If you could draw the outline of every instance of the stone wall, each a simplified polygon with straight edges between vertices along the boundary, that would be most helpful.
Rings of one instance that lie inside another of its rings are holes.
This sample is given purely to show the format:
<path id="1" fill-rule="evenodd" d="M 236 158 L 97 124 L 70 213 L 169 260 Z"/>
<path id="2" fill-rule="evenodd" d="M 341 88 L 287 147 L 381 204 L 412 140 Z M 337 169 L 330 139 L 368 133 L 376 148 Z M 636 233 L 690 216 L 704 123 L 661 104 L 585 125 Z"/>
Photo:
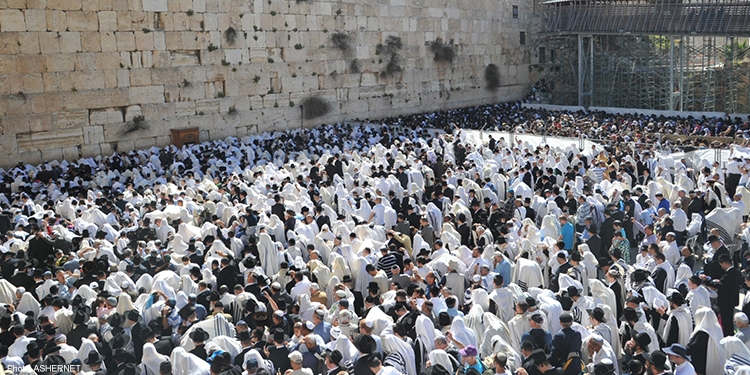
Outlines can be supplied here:
<path id="1" fill-rule="evenodd" d="M 201 141 L 357 118 L 370 118 L 518 99 L 528 90 L 531 36 L 538 20 L 529 1 L 505 0 L 375 0 L 309 1 L 273 0 L 0 0 L 0 154 L 4 165 L 93 155 L 170 144 L 170 128 L 200 127 Z M 302 122 L 300 102 L 314 95 L 330 103 L 331 111 L 324 116 Z M 492 91 L 485 88 L 484 70 L 491 63 L 499 67 L 500 87 Z M 454 54 L 448 61 L 435 61 L 435 41 L 442 56 Z M 526 32 L 526 45 L 521 45 L 520 31 Z M 512 17 L 516 5 L 518 18 Z"/>

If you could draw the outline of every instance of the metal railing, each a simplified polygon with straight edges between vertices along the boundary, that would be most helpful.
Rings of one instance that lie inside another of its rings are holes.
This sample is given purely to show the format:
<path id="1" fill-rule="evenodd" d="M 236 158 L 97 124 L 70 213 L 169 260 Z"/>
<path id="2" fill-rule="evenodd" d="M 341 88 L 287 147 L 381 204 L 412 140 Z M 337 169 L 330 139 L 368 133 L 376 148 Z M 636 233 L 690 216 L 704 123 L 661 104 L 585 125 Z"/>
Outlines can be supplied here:
<path id="1" fill-rule="evenodd" d="M 750 36 L 750 1 L 717 1 L 677 2 L 655 1 L 616 1 L 606 2 L 557 0 L 544 2 L 544 32 L 563 34 L 633 34 L 656 35 L 705 35 Z"/>

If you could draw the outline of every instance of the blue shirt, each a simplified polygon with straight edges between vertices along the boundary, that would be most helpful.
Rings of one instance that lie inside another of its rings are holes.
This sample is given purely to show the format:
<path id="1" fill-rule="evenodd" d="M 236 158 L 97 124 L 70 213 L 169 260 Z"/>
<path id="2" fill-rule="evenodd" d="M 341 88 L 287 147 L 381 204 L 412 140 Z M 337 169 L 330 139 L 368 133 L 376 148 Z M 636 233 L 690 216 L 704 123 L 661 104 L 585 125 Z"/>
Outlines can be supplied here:
<path id="1" fill-rule="evenodd" d="M 313 333 L 320 336 L 325 342 L 329 342 L 330 340 L 330 336 L 331 324 L 323 321 L 314 326 Z"/>
<path id="2" fill-rule="evenodd" d="M 665 198 L 659 201 L 657 211 L 660 209 L 664 208 L 667 214 L 671 213 L 670 212 L 670 205 L 669 201 Z"/>
<path id="3" fill-rule="evenodd" d="M 574 241 L 575 234 L 575 230 L 572 224 L 567 222 L 561 229 L 562 240 L 565 244 L 565 250 L 572 250 Z"/>
<path id="4" fill-rule="evenodd" d="M 464 315 L 464 313 L 460 311 L 459 311 L 455 308 L 448 308 L 447 311 L 448 315 L 452 318 L 458 316 L 463 317 Z"/>
<path id="5" fill-rule="evenodd" d="M 504 257 L 502 262 L 498 263 L 495 267 L 494 272 L 502 276 L 503 278 L 503 287 L 507 286 L 510 282 L 511 278 L 511 265 L 509 261 Z"/>

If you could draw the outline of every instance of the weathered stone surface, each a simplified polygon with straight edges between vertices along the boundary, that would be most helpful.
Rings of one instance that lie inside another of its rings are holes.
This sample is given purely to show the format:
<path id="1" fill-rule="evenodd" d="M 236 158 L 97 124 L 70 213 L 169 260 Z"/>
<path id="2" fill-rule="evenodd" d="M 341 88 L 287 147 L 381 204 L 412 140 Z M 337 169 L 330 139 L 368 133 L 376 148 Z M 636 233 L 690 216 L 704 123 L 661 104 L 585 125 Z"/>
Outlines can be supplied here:
<path id="1" fill-rule="evenodd" d="M 92 125 L 101 125 L 119 123 L 123 122 L 123 113 L 121 110 L 111 109 L 104 109 L 102 110 L 91 110 L 89 116 L 89 123 Z"/>
<path id="2" fill-rule="evenodd" d="M 19 134 L 17 136 L 18 151 L 23 152 L 27 152 L 39 150 L 59 149 L 65 147 L 71 147 L 79 145 L 83 143 L 83 132 L 82 128 L 74 128 L 68 129 Z"/>
<path id="3" fill-rule="evenodd" d="M 129 93 L 129 102 L 133 104 L 160 103 L 164 102 L 164 86 L 148 86 L 146 87 L 131 87 Z"/>
<path id="4" fill-rule="evenodd" d="M 21 10 L 13 9 L 4 9 L 0 11 L 0 32 L 26 31 L 26 23 L 25 19 L 24 14 Z"/>

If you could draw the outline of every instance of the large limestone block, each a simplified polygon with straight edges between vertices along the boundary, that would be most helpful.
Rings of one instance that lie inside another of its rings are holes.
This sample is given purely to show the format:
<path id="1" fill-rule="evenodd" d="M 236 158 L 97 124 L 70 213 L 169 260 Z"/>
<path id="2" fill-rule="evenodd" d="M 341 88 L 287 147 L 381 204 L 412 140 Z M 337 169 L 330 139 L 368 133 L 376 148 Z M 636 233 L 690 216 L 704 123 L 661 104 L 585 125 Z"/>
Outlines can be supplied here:
<path id="1" fill-rule="evenodd" d="M 136 49 L 135 41 L 135 37 L 133 32 L 117 32 L 115 36 L 116 40 L 117 50 L 122 52 L 123 51 L 135 51 Z"/>
<path id="2" fill-rule="evenodd" d="M 99 26 L 99 31 L 116 31 L 118 26 L 117 21 L 117 11 L 102 11 L 98 12 Z"/>
<path id="3" fill-rule="evenodd" d="M 18 73 L 23 74 L 27 74 L 42 73 L 46 72 L 46 58 L 42 55 L 19 55 L 17 59 L 17 69 Z"/>
<path id="4" fill-rule="evenodd" d="M 81 32 L 81 45 L 82 51 L 87 52 L 101 52 L 101 38 L 99 32 Z"/>
<path id="5" fill-rule="evenodd" d="M 18 149 L 22 152 L 28 152 L 36 150 L 47 150 L 65 147 L 74 147 L 83 144 L 83 132 L 82 128 L 72 128 L 70 129 L 63 129 L 51 131 L 26 133 L 17 135 Z"/>
<path id="6" fill-rule="evenodd" d="M 81 41 L 79 32 L 60 32 L 60 52 L 65 53 L 73 53 L 81 51 Z"/>
<path id="7" fill-rule="evenodd" d="M 13 9 L 5 9 L 0 11 L 0 32 L 26 31 L 26 23 L 25 19 L 24 14 L 21 10 Z"/>
<path id="8" fill-rule="evenodd" d="M 164 96 L 164 86 L 147 86 L 145 87 L 131 87 L 129 94 L 130 104 L 162 103 L 165 101 Z"/>
<path id="9" fill-rule="evenodd" d="M 153 12 L 165 12 L 169 11 L 167 0 L 143 0 L 143 10 Z"/>
<path id="10" fill-rule="evenodd" d="M 123 122 L 123 112 L 112 108 L 108 108 L 110 109 L 91 110 L 89 116 L 89 121 L 91 125 L 101 125 L 119 123 Z"/>
<path id="11" fill-rule="evenodd" d="M 47 0 L 47 9 L 61 10 L 68 11 L 73 11 L 82 9 L 82 4 L 81 0 Z"/>
<path id="12" fill-rule="evenodd" d="M 97 12 L 70 11 L 66 12 L 67 24 L 68 29 L 72 31 L 98 31 L 99 27 L 98 20 L 98 16 Z"/>
<path id="13" fill-rule="evenodd" d="M 30 32 L 26 33 L 18 33 L 19 49 L 21 54 L 39 54 L 40 52 L 39 37 L 37 32 Z"/>
<path id="14" fill-rule="evenodd" d="M 42 9 L 27 9 L 24 11 L 26 26 L 26 30 L 31 31 L 47 31 L 47 26 L 46 11 Z"/>

